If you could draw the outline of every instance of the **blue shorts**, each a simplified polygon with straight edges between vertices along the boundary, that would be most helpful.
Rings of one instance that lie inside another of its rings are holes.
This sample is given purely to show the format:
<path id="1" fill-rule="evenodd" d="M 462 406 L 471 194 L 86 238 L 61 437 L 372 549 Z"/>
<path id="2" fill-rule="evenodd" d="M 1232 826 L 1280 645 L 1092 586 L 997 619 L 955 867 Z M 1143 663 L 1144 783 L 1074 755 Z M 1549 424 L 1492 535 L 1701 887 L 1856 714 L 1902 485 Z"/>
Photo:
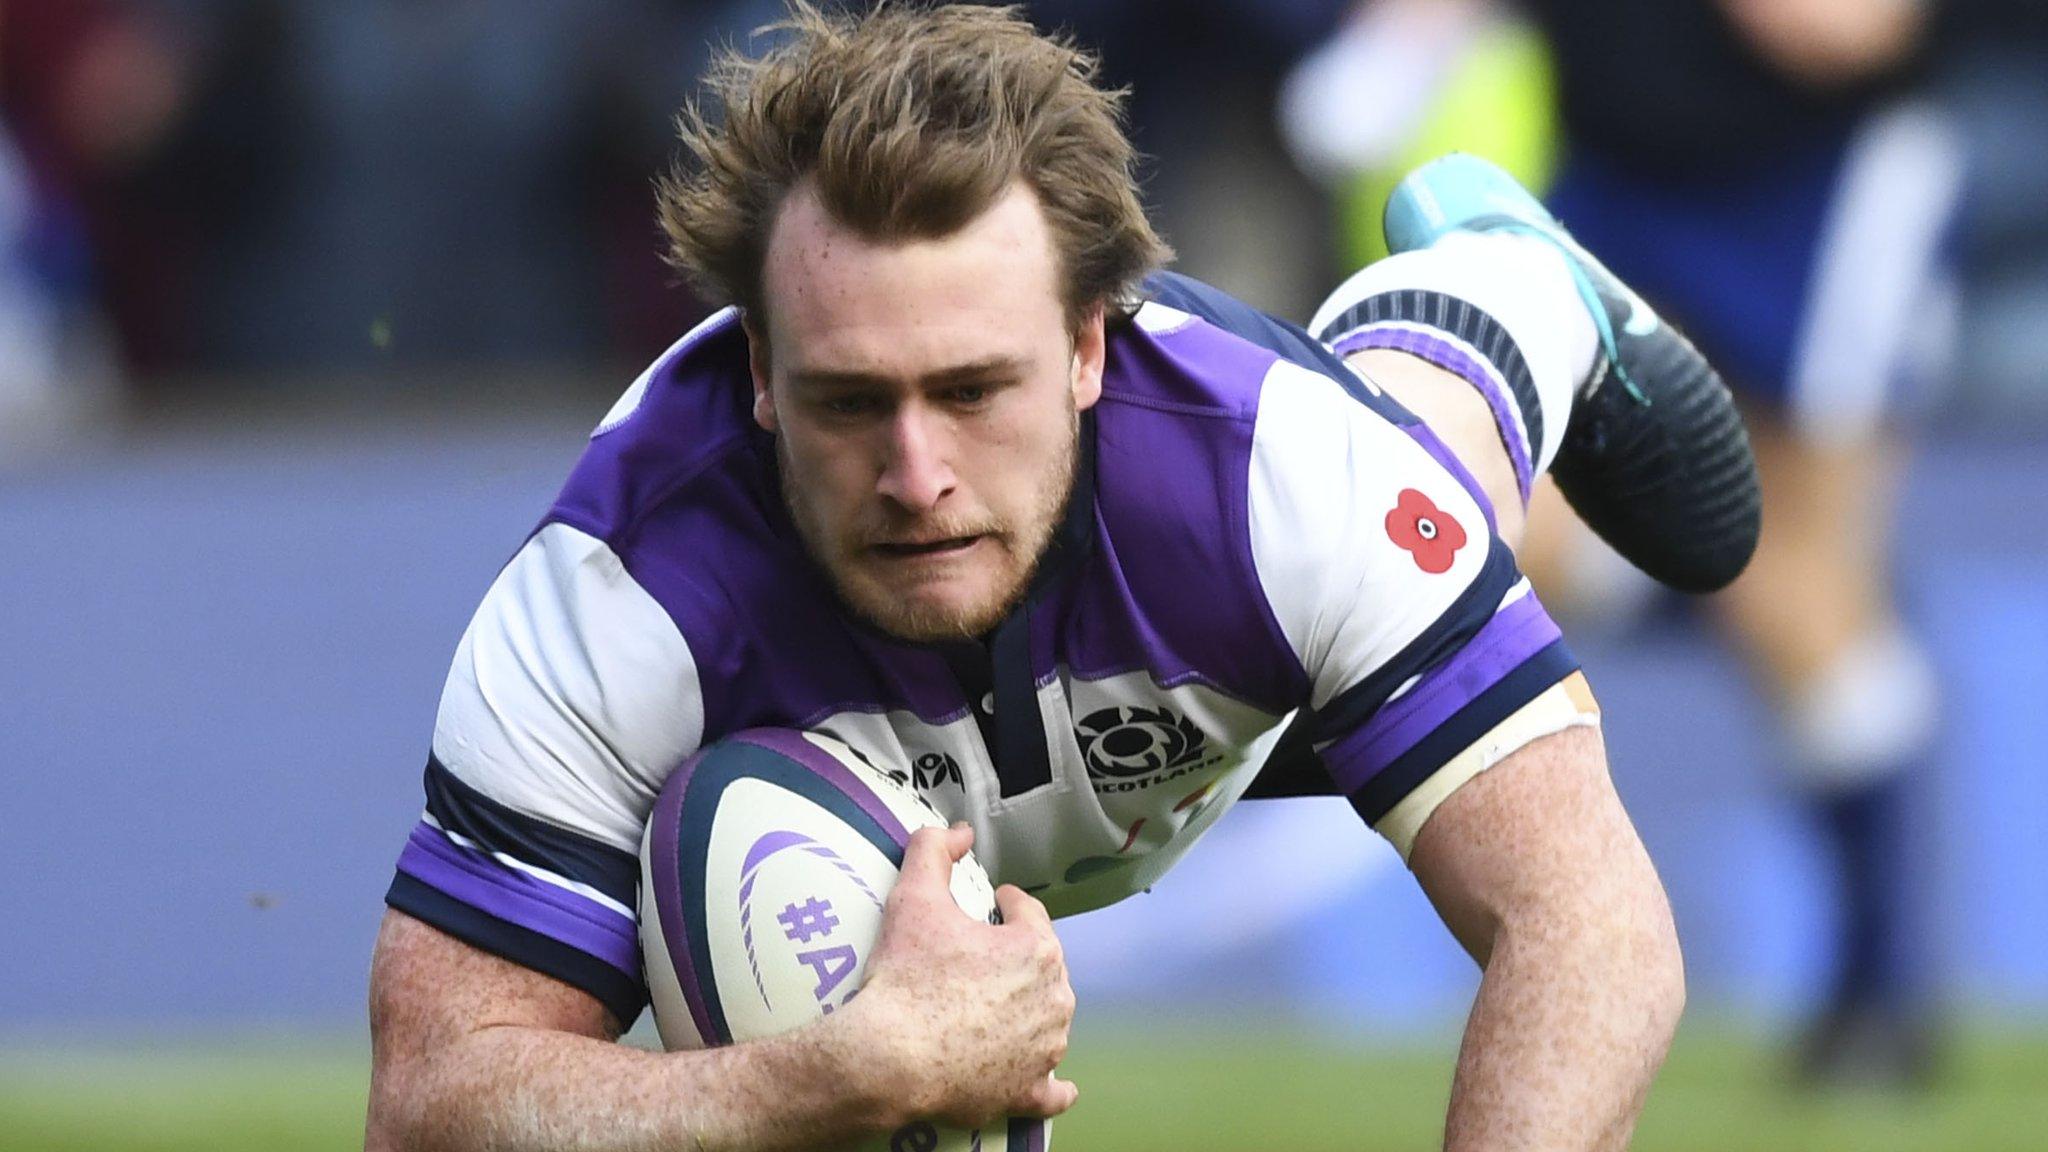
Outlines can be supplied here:
<path id="1" fill-rule="evenodd" d="M 1939 304 L 1947 278 L 1945 253 L 1962 190 L 1960 149 L 1942 120 L 1923 106 L 1908 104 L 1870 115 L 1852 132 L 1753 175 L 1706 184 L 1653 182 L 1592 154 L 1573 154 L 1547 202 L 1580 242 L 1693 338 L 1740 396 L 1778 409 L 1794 428 L 1813 437 L 1843 439 L 1869 435 L 1896 406 L 1902 384 L 1937 364 L 1950 339 L 1953 315 Z"/>

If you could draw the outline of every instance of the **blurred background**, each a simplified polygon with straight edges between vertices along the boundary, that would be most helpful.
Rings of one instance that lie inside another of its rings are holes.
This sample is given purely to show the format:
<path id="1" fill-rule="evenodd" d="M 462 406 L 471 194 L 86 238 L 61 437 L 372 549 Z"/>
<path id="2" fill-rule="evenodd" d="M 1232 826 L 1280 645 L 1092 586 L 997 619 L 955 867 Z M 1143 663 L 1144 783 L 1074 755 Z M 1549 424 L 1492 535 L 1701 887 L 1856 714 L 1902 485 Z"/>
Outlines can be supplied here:
<path id="1" fill-rule="evenodd" d="M 419 776 L 442 676 L 475 601 L 547 504 L 594 424 L 643 365 L 706 311 L 659 262 L 650 180 L 670 159 L 669 122 L 716 43 L 747 37 L 780 10 L 771 0 L 0 0 L 0 842 L 0 1149 L 359 1147 L 367 960 L 392 862 L 421 805 Z M 2035 1148 L 2048 1123 L 2048 708 L 2048 168 L 2048 39 L 2025 5 L 1986 5 L 1928 26 L 1887 84 L 1933 101 L 1965 159 L 1944 304 L 1947 356 L 1922 398 L 1899 483 L 1889 585 L 1940 686 L 1939 721 L 1906 784 L 1911 831 L 1894 869 L 1938 1061 L 1840 1093 L 1796 1090 L 1797 1044 L 1838 990 L 1844 871 L 1787 776 L 1781 712 L 1698 611 L 1633 594 L 1566 625 L 1603 702 L 1614 773 L 1671 891 L 1690 965 L 1690 1016 L 1638 1148 Z M 1389 851 L 1336 802 L 1243 804 L 1154 894 L 1064 925 L 1083 1012 L 1074 1060 L 1085 1101 L 1059 1128 L 1064 1148 L 1431 1147 L 1474 974 Z M 1297 319 L 1369 251 L 1384 174 L 1445 140 L 1493 153 L 1540 185 L 1573 162 L 1570 57 L 1547 10 L 1427 0 L 1419 22 L 1339 0 L 1046 0 L 1031 12 L 1102 50 L 1111 80 L 1127 84 L 1151 202 L 1184 270 Z M 1709 87 L 1669 95 L 1679 152 L 1728 152 L 1709 115 L 1730 97 Z"/>

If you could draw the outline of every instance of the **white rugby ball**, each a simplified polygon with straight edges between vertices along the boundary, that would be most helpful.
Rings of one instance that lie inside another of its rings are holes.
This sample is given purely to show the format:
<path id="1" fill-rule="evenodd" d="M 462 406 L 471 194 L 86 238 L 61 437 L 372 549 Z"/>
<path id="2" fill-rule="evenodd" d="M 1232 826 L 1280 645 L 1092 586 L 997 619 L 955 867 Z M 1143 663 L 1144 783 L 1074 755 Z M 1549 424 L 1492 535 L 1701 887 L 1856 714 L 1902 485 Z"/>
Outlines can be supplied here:
<path id="1" fill-rule="evenodd" d="M 792 730 L 756 729 L 736 734 L 697 754 L 671 774 L 656 802 L 641 848 L 640 939 L 652 1009 L 663 1045 L 671 1050 L 695 1049 L 775 1035 L 829 1015 L 858 991 L 911 831 L 946 823 L 917 796 L 834 738 Z M 1050 1140 L 1047 1121 L 1015 1118 L 993 1128 L 968 1132 L 917 1122 L 869 1145 L 890 1152 L 1043 1152 Z M 955 866 L 949 886 L 956 901 L 971 916 L 990 918 L 995 908 L 992 885 L 971 855 Z"/>

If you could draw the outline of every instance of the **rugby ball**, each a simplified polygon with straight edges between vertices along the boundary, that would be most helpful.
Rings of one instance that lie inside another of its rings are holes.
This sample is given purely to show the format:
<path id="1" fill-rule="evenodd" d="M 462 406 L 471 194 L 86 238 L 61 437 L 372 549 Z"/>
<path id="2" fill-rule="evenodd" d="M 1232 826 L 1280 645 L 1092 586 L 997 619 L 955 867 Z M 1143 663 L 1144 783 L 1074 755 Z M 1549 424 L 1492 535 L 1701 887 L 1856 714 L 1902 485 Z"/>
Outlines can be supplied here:
<path id="1" fill-rule="evenodd" d="M 662 1043 L 670 1050 L 697 1049 L 771 1036 L 831 1014 L 857 991 L 911 832 L 947 823 L 919 797 L 835 738 L 792 730 L 758 729 L 736 734 L 700 752 L 672 773 L 658 797 L 641 847 L 641 947 L 652 1009 Z M 996 1128 L 965 1132 L 916 1122 L 870 1145 L 893 1152 L 1043 1152 L 1050 1136 L 1045 1120 L 1014 1119 Z M 992 885 L 971 855 L 955 866 L 949 885 L 955 900 L 969 915 L 988 919 L 996 909 Z"/>

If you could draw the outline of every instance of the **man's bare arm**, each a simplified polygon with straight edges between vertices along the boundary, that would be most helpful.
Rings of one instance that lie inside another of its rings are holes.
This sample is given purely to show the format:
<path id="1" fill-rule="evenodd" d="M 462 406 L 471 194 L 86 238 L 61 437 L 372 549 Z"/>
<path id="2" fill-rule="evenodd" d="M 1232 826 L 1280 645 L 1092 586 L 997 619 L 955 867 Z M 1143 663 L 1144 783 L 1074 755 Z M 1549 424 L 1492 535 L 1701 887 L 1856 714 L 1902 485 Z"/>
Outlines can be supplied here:
<path id="1" fill-rule="evenodd" d="M 593 996 L 470 946 L 399 912 L 389 911 L 380 934 L 372 979 L 373 1078 L 367 1150 L 521 1148 L 695 1150 L 700 1138 L 705 1146 L 799 1147 L 819 1131 L 869 1131 L 886 1122 L 880 1100 L 862 1099 L 856 1086 L 837 1079 L 842 1068 L 828 1027 L 806 1029 L 776 1041 L 674 1057 L 613 1044 L 617 1026 Z M 784 1086 L 772 1108 L 763 1097 L 774 1084 Z M 832 1090 L 807 1095 L 806 1085 L 828 1085 Z"/>
<path id="2" fill-rule="evenodd" d="M 1539 1149 L 1604 1150 L 1625 1148 L 1651 1082 L 1668 1049 L 1685 1000 L 1682 961 L 1667 899 L 1650 861 L 1611 785 L 1598 729 L 1575 728 L 1539 739 L 1459 788 L 1434 812 L 1417 837 L 1410 864 L 1447 925 L 1485 970 L 1460 1051 L 1444 1143 L 1451 1152 Z"/>
<path id="3" fill-rule="evenodd" d="M 1071 1105 L 1075 1089 L 1048 1074 L 1064 1053 L 1074 1003 L 1060 950 L 1042 906 L 1012 887 L 997 892 L 1006 924 L 982 925 L 959 911 L 945 888 L 951 862 L 967 852 L 972 835 L 963 827 L 914 835 L 861 995 L 829 1017 L 780 1037 L 699 1052 L 652 1053 L 615 1044 L 619 1026 L 592 995 L 472 947 L 395 910 L 386 914 L 370 980 L 373 1068 L 366 1150 L 673 1150 L 817 1148 L 883 1132 L 925 1115 L 973 1125 L 998 1115 L 1054 1115 Z"/>

